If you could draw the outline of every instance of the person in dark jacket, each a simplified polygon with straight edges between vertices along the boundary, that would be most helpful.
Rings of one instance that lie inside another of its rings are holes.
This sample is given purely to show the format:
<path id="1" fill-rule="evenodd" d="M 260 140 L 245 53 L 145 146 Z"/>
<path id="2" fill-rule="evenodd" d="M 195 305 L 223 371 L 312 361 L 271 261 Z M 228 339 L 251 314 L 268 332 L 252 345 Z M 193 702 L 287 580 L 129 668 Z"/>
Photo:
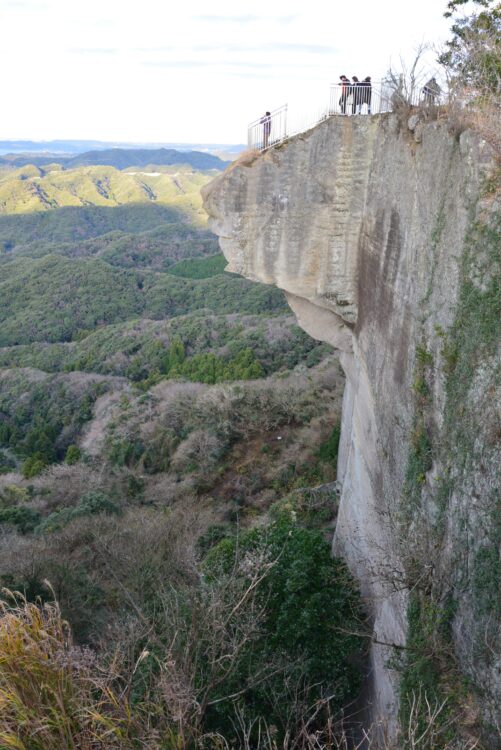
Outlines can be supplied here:
<path id="1" fill-rule="evenodd" d="M 263 147 L 264 149 L 268 148 L 272 122 L 271 113 L 267 110 L 259 122 L 263 125 Z"/>
<path id="2" fill-rule="evenodd" d="M 349 79 L 344 75 L 340 75 L 341 85 L 341 96 L 339 100 L 340 109 L 342 114 L 346 114 L 346 109 L 347 101 L 349 94 L 350 85 Z"/>
<path id="3" fill-rule="evenodd" d="M 371 110 L 372 88 L 371 77 L 367 76 L 359 85 L 359 110 L 361 114 L 363 104 L 367 104 L 367 112 L 370 116 Z"/>
<path id="4" fill-rule="evenodd" d="M 359 96 L 360 98 L 360 92 L 359 88 L 360 84 L 358 77 L 354 76 L 352 78 L 352 83 L 350 89 L 352 100 L 352 114 L 355 115 L 358 107 L 358 114 L 361 110 Z"/>
<path id="5" fill-rule="evenodd" d="M 424 102 L 431 105 L 435 104 L 440 95 L 441 90 L 434 76 L 425 84 L 422 90 Z"/>

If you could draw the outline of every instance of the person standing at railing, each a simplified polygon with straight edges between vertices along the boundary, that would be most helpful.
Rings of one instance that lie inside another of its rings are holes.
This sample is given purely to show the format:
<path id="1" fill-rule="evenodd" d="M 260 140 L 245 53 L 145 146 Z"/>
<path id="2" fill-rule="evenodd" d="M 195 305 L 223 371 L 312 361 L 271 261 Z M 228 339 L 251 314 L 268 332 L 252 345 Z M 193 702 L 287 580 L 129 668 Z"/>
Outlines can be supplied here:
<path id="1" fill-rule="evenodd" d="M 432 105 L 435 104 L 436 99 L 440 96 L 441 90 L 434 76 L 425 84 L 422 90 L 424 103 Z"/>
<path id="2" fill-rule="evenodd" d="M 361 113 L 363 105 L 367 103 L 367 114 L 371 114 L 372 85 L 370 76 L 368 76 L 359 84 L 358 96 L 359 102 L 359 113 Z"/>
<path id="3" fill-rule="evenodd" d="M 350 87 L 352 100 L 352 114 L 354 115 L 358 109 L 358 113 L 362 112 L 359 100 L 360 94 L 359 88 L 360 84 L 358 77 L 354 76 L 352 78 L 352 83 Z"/>
<path id="4" fill-rule="evenodd" d="M 271 126 L 272 122 L 271 113 L 267 110 L 261 119 L 260 123 L 263 127 L 263 147 L 264 149 L 268 148 L 271 131 Z"/>
<path id="5" fill-rule="evenodd" d="M 341 85 L 341 96 L 339 100 L 340 109 L 342 114 L 346 114 L 346 109 L 347 101 L 349 94 L 350 84 L 349 79 L 344 75 L 340 75 Z"/>

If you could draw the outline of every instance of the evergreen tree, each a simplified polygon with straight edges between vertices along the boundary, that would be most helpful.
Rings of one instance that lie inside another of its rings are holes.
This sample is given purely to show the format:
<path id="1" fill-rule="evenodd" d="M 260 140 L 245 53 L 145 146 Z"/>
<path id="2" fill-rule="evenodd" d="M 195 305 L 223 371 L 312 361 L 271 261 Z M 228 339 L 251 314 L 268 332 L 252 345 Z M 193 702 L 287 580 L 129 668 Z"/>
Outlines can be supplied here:
<path id="1" fill-rule="evenodd" d="M 461 8 L 467 4 L 468 0 L 449 0 L 444 16 L 453 19 L 452 32 L 453 36 L 447 43 L 447 50 L 439 57 L 439 61 L 450 71 L 453 83 L 462 87 L 472 88 L 480 94 L 499 94 L 501 79 L 501 3 L 497 0 L 472 0 L 479 10 L 469 16 L 462 17 L 458 15 Z"/>

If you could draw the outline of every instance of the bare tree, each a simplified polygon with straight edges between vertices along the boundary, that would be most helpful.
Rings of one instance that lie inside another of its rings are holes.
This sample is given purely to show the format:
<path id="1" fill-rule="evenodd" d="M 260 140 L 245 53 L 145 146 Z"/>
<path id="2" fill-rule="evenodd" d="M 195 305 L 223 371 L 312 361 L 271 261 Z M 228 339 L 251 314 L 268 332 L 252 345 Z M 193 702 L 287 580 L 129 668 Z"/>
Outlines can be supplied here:
<path id="1" fill-rule="evenodd" d="M 430 45 L 424 42 L 419 44 L 415 51 L 413 60 L 409 63 L 403 58 L 399 57 L 399 63 L 396 67 L 390 66 L 384 83 L 389 91 L 388 95 L 395 111 L 406 111 L 412 106 L 430 104 L 430 98 L 423 93 L 426 89 L 427 83 L 436 76 L 440 76 L 437 68 L 432 69 L 425 61 L 425 56 L 431 49 Z M 440 99 L 438 83 L 436 93 L 434 104 Z"/>

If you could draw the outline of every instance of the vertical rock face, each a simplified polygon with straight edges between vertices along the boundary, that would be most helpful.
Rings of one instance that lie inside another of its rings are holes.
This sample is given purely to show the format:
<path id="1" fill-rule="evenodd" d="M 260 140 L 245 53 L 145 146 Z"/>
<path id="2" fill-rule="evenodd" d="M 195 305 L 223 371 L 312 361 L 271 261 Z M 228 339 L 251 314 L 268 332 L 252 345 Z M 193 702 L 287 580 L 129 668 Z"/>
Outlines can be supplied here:
<path id="1" fill-rule="evenodd" d="M 455 568 L 465 537 L 460 530 L 464 512 L 468 517 L 470 555 L 481 545 L 478 516 L 469 502 L 471 487 L 467 481 L 483 455 L 484 469 L 477 492 L 492 499 L 497 455 L 480 428 L 476 446 L 463 462 L 448 441 L 451 405 L 448 385 L 457 363 L 447 362 L 448 332 L 455 329 L 472 229 L 479 222 L 491 227 L 496 200 L 486 194 L 485 177 L 492 164 L 488 147 L 467 131 L 455 140 L 444 125 L 432 123 L 420 128 L 420 142 L 393 115 L 377 117 L 335 117 L 280 146 L 236 163 L 204 190 L 205 207 L 232 272 L 283 288 L 300 324 L 309 334 L 338 348 L 347 379 L 344 399 L 338 473 L 343 490 L 334 545 L 358 578 L 373 618 L 375 639 L 372 651 L 372 714 L 396 718 L 398 674 L 387 665 L 394 648 L 406 644 L 409 592 L 421 586 L 438 597 L 452 596 L 456 604 L 453 627 L 457 663 L 475 680 L 488 678 L 493 702 L 499 687 L 494 640 L 490 643 L 491 655 L 478 656 L 472 632 L 466 632 L 477 602 L 472 574 Z M 474 391 L 482 404 L 486 399 L 485 388 L 494 388 L 494 366 L 485 354 L 473 367 L 485 380 Z M 445 476 L 454 478 L 444 502 L 437 500 L 437 487 Z M 421 471 L 413 471 L 416 455 L 422 462 Z M 488 285 L 490 261 L 481 282 Z M 463 557 L 459 565 L 473 565 Z"/>

